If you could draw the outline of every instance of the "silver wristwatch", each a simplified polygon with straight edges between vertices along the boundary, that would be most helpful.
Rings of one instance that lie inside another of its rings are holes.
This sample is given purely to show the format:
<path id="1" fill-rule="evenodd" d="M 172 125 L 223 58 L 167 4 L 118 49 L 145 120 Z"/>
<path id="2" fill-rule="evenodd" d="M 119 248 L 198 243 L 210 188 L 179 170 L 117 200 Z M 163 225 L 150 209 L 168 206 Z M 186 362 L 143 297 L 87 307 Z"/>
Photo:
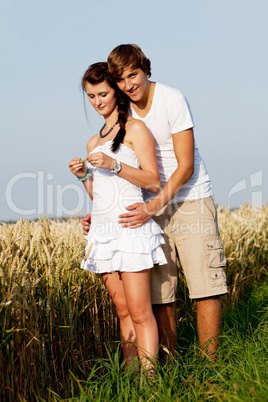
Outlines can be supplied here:
<path id="1" fill-rule="evenodd" d="M 119 173 L 121 171 L 122 167 L 120 161 L 117 160 L 113 167 L 113 168 L 112 172 Z"/>

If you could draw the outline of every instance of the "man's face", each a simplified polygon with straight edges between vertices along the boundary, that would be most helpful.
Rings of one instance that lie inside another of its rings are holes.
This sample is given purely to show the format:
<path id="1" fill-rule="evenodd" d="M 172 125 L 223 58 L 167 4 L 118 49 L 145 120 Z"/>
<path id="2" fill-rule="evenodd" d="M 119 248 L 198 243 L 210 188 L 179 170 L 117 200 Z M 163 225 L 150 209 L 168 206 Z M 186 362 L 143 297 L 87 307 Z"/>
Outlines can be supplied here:
<path id="1" fill-rule="evenodd" d="M 146 96 L 147 96 L 149 85 L 147 74 L 142 70 L 140 68 L 134 69 L 130 67 L 125 68 L 121 77 L 117 80 L 117 84 L 120 90 L 126 94 L 130 98 L 132 102 L 137 102 L 141 100 Z"/>

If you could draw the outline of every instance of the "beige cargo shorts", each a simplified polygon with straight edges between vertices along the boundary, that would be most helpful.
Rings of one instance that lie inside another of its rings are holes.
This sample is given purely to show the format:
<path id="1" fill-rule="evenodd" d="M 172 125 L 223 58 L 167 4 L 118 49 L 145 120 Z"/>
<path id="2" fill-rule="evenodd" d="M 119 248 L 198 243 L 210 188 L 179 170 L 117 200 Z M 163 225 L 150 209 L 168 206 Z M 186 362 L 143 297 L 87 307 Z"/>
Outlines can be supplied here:
<path id="1" fill-rule="evenodd" d="M 151 298 L 153 304 L 162 304 L 174 302 L 176 296 L 178 276 L 178 268 L 181 263 L 186 280 L 189 292 L 189 297 L 193 299 L 204 298 L 226 294 L 228 291 L 225 272 L 226 261 L 222 245 L 219 234 L 216 208 L 212 197 L 179 203 L 167 205 L 153 218 L 160 226 L 164 232 L 165 244 L 162 246 L 169 264 L 154 267 L 151 272 Z"/>

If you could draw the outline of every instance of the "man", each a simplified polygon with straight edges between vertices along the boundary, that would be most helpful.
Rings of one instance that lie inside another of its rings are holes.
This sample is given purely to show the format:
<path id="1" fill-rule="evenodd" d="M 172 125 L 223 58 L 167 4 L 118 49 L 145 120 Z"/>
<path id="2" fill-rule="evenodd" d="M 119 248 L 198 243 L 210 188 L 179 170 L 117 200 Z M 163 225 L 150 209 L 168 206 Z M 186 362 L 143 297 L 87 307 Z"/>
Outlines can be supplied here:
<path id="1" fill-rule="evenodd" d="M 142 225 L 152 217 L 161 227 L 165 233 L 166 244 L 164 249 L 168 262 L 167 266 L 156 267 L 152 270 L 151 283 L 152 302 L 159 330 L 160 341 L 174 354 L 176 343 L 175 322 L 173 309 L 177 284 L 177 264 L 180 260 L 186 279 L 190 298 L 196 299 L 198 336 L 202 354 L 214 359 L 217 348 L 221 322 L 221 308 L 220 295 L 227 293 L 227 288 L 224 267 L 226 263 L 217 225 L 217 214 L 213 200 L 210 179 L 203 161 L 196 146 L 193 133 L 194 122 L 187 101 L 179 91 L 159 83 L 150 81 L 151 71 L 150 61 L 138 46 L 129 44 L 116 47 L 110 54 L 108 58 L 109 69 L 119 88 L 123 92 L 131 99 L 131 114 L 136 118 L 144 121 L 154 137 L 162 188 L 157 195 L 144 189 L 144 203 L 136 203 L 128 207 L 128 212 L 119 216 L 119 224 L 133 228 Z M 88 231 L 87 218 L 84 219 L 84 230 Z"/>

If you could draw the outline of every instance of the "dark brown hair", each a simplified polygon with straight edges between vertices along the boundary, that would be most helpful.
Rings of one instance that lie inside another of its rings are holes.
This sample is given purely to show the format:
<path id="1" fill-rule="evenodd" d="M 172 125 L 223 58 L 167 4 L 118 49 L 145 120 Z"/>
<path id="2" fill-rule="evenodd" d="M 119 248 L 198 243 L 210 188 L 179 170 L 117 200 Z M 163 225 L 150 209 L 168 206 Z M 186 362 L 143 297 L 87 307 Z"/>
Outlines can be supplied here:
<path id="1" fill-rule="evenodd" d="M 139 46 L 134 44 L 122 44 L 113 49 L 108 57 L 108 65 L 109 71 L 114 79 L 118 81 L 121 77 L 125 68 L 130 67 L 134 69 L 139 68 L 144 72 L 145 72 L 149 78 L 151 75 L 151 63 L 149 59 L 144 54 Z"/>
<path id="2" fill-rule="evenodd" d="M 118 120 L 120 127 L 119 131 L 114 139 L 112 144 L 111 149 L 114 153 L 118 149 L 120 144 L 123 142 L 125 135 L 125 126 L 129 112 L 130 99 L 122 92 L 120 91 L 108 70 L 108 64 L 105 62 L 93 63 L 88 69 L 87 69 L 82 78 L 82 83 L 81 81 L 83 91 L 86 92 L 85 86 L 87 82 L 93 85 L 95 85 L 105 81 L 107 82 L 109 86 L 115 90 L 115 93 L 118 111 Z"/>

